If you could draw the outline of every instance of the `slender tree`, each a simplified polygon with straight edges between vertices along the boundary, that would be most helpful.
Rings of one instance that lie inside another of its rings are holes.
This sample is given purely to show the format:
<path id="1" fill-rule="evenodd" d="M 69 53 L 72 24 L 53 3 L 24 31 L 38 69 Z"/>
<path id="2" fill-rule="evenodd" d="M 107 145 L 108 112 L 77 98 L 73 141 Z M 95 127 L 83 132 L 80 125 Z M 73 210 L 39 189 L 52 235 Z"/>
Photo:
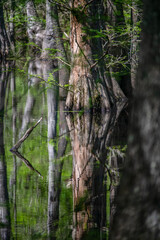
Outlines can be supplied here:
<path id="1" fill-rule="evenodd" d="M 58 82 L 61 87 L 59 89 L 59 93 L 61 98 L 66 98 L 67 92 L 65 89 L 65 84 L 67 84 L 69 80 L 69 70 L 67 65 L 65 64 L 68 62 L 67 58 L 66 53 L 62 39 L 62 32 L 60 27 L 59 18 L 58 12 L 56 4 L 51 1 L 46 0 L 46 24 L 45 35 L 43 41 L 43 45 L 42 58 L 49 59 L 51 53 L 54 60 L 55 69 L 57 66 L 58 68 L 59 78 Z"/>
<path id="2" fill-rule="evenodd" d="M 10 224 L 10 220 L 9 201 L 8 195 L 7 180 L 7 173 L 5 157 L 4 140 L 4 103 L 8 78 L 8 66 L 3 63 L 2 65 L 1 63 L 0 80 L 0 210 L 1 208 L 0 215 L 0 239 L 4 240 L 9 239 L 10 239 L 10 229 L 11 231 Z"/>
<path id="3" fill-rule="evenodd" d="M 0 59 L 1 59 L 7 55 L 8 55 L 9 51 L 9 46 L 10 46 L 6 30 L 5 25 L 4 19 L 3 6 L 3 1 L 1 0 L 0 3 Z"/>

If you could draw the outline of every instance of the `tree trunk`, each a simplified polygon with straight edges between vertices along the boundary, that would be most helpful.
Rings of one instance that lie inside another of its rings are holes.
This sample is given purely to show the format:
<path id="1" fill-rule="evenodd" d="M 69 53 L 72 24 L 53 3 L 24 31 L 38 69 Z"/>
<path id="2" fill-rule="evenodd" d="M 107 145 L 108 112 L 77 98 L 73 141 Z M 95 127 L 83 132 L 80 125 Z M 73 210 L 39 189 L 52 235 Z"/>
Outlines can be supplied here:
<path id="1" fill-rule="evenodd" d="M 13 54 L 15 51 L 15 28 L 14 24 L 15 10 L 15 0 L 10 0 L 10 13 L 9 11 L 10 16 L 9 17 L 8 36 L 11 47 Z"/>
<path id="2" fill-rule="evenodd" d="M 4 129 L 3 121 L 4 115 L 4 104 L 5 100 L 6 84 L 8 79 L 6 66 L 5 65 L 1 65 L 0 78 L 0 239 L 5 240 L 10 239 L 10 221 L 9 202 L 8 194 L 7 181 L 7 174 L 5 158 L 4 141 L 3 129 Z"/>
<path id="3" fill-rule="evenodd" d="M 84 114 L 81 116 L 78 114 L 74 115 L 68 114 L 66 118 L 68 126 L 70 133 L 71 142 L 73 153 L 73 197 L 74 209 L 73 222 L 74 226 L 73 233 L 73 239 L 79 240 L 82 239 L 87 239 L 86 235 L 89 237 L 93 230 L 96 234 L 95 239 L 107 239 L 102 229 L 106 227 L 106 192 L 105 173 L 107 170 L 106 162 L 107 154 L 107 147 L 109 146 L 114 127 L 123 106 L 117 106 L 117 111 L 112 114 L 104 114 L 97 119 L 93 114 L 89 113 Z M 99 237 L 103 235 L 102 238 Z"/>
<path id="4" fill-rule="evenodd" d="M 109 124 L 109 117 L 104 117 L 100 128 L 91 114 L 85 114 L 80 117 L 77 113 L 73 120 L 71 115 L 67 115 L 67 121 L 70 133 L 72 147 L 73 153 L 73 202 L 74 206 L 73 223 L 74 227 L 72 235 L 74 240 L 87 239 L 86 236 L 89 236 L 93 230 L 96 235 L 96 239 L 100 239 L 99 236 L 103 234 L 103 239 L 105 239 L 105 234 L 102 230 L 106 223 L 106 186 L 104 182 L 104 175 L 105 171 L 104 162 L 104 156 L 106 152 L 105 145 L 106 138 L 107 132 L 107 128 Z"/>
<path id="5" fill-rule="evenodd" d="M 71 22 L 71 53 L 72 57 L 71 68 L 70 81 L 69 79 L 70 89 L 67 99 L 66 104 L 66 108 L 76 110 L 93 108 L 100 109 L 110 110 L 111 104 L 114 104 L 117 99 L 123 99 L 125 98 L 122 92 L 117 83 L 112 84 L 110 80 L 106 75 L 106 71 L 103 54 L 102 43 L 102 39 L 96 37 L 96 33 L 101 31 L 102 20 L 103 14 L 103 1 L 99 0 L 89 1 L 82 0 L 78 1 L 72 1 Z"/>
<path id="6" fill-rule="evenodd" d="M 42 65 L 41 61 L 37 60 L 33 61 L 31 61 L 29 62 L 28 71 L 28 92 L 26 101 L 25 105 L 24 112 L 22 120 L 22 124 L 19 133 L 19 137 L 21 137 L 27 129 L 28 125 L 30 122 L 33 110 L 35 105 L 36 99 L 35 92 L 37 96 L 39 93 L 39 84 L 41 80 L 40 78 L 42 78 Z"/>
<path id="7" fill-rule="evenodd" d="M 4 58 L 8 55 L 9 51 L 9 42 L 8 37 L 6 31 L 4 19 L 3 8 L 3 2 L 4 1 L 0 0 L 0 59 L 1 61 L 3 57 Z"/>
<path id="8" fill-rule="evenodd" d="M 159 188 L 160 180 L 160 170 L 159 166 L 160 160 L 160 133 L 159 129 L 160 123 L 160 93 L 160 67 L 159 49 L 160 35 L 160 20 L 159 16 L 160 12 L 160 8 L 159 1 L 154 1 L 146 0 L 144 3 L 144 13 L 140 61 L 137 77 L 137 87 L 135 95 L 131 126 L 131 132 L 129 138 L 128 163 L 122 177 L 118 200 L 118 209 L 113 226 L 111 234 L 113 240 L 132 239 L 142 240 L 145 239 L 153 240 L 160 239 L 160 211 L 159 206 L 160 192 Z"/>
<path id="9" fill-rule="evenodd" d="M 44 37 L 45 32 L 42 28 L 41 24 L 38 20 L 38 16 L 36 10 L 33 0 L 28 0 L 26 4 L 27 20 L 27 30 L 29 41 L 32 44 L 30 49 L 32 49 L 32 53 L 31 51 L 29 52 L 33 54 L 33 49 L 34 51 L 34 53 L 40 54 L 39 52 L 39 48 L 42 48 L 43 37 Z M 34 45 L 35 44 L 37 45 Z"/>
<path id="10" fill-rule="evenodd" d="M 67 84 L 69 80 L 69 71 L 68 66 L 64 63 L 68 63 L 67 58 L 63 42 L 62 41 L 62 35 L 59 22 L 59 18 L 56 4 L 55 4 L 48 0 L 46 0 L 46 25 L 45 36 L 43 42 L 43 47 L 42 58 L 46 58 L 48 59 L 52 57 L 58 58 L 58 63 L 59 83 L 58 81 L 60 87 L 59 90 L 59 94 L 62 99 L 67 97 L 67 92 L 65 89 L 65 84 Z M 49 55 L 52 54 L 51 56 Z"/>

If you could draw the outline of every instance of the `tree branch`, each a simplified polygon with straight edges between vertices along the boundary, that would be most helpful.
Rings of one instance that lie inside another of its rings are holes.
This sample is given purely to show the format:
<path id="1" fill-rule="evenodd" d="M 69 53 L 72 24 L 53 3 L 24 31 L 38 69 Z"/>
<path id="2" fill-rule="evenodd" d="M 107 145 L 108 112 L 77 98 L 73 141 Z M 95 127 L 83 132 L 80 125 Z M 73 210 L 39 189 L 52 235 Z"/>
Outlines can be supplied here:
<path id="1" fill-rule="evenodd" d="M 21 139 L 10 149 L 11 152 L 15 152 L 19 150 L 18 149 L 21 145 L 29 136 L 35 127 L 39 124 L 42 119 L 42 117 L 41 117 L 34 126 L 29 128 L 25 133 Z"/>
<path id="2" fill-rule="evenodd" d="M 43 179 L 43 177 L 39 171 L 35 169 L 29 161 L 25 158 L 17 151 L 11 149 L 10 151 L 15 155 L 21 159 L 29 169 L 37 173 L 38 173 L 38 175 L 42 177 Z"/>

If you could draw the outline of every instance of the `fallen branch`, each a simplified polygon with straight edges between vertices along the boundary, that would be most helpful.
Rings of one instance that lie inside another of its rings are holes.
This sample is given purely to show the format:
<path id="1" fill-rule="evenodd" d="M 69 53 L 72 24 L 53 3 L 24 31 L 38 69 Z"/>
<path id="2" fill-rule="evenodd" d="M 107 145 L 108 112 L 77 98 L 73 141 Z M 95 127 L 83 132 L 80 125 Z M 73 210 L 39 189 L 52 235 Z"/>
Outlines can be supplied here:
<path id="1" fill-rule="evenodd" d="M 18 149 L 21 145 L 29 136 L 35 127 L 39 124 L 42 119 L 42 117 L 41 117 L 34 126 L 29 128 L 25 133 L 21 139 L 10 149 L 11 152 L 15 152 L 19 150 Z"/>
<path id="2" fill-rule="evenodd" d="M 38 175 L 42 177 L 43 179 L 43 177 L 38 170 L 35 169 L 27 159 L 22 156 L 19 152 L 11 149 L 10 151 L 15 155 L 18 157 L 24 162 L 27 167 L 33 171 L 38 173 Z"/>
<path id="3" fill-rule="evenodd" d="M 39 176 L 43 177 L 38 170 L 35 169 L 28 160 L 21 155 L 18 151 L 18 149 L 21 145 L 29 136 L 35 127 L 39 124 L 42 119 L 42 117 L 41 117 L 34 126 L 29 128 L 25 133 L 21 139 L 10 149 L 11 152 L 22 160 L 28 168 L 29 168 L 33 171 L 38 173 Z"/>

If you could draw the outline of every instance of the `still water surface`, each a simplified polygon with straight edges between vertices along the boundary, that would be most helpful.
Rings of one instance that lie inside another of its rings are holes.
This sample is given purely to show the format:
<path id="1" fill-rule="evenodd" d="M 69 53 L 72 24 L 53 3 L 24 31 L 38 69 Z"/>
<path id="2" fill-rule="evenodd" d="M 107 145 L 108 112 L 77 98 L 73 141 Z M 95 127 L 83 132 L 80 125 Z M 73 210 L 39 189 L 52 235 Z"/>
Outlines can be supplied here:
<path id="1" fill-rule="evenodd" d="M 121 127 L 117 124 L 115 129 L 115 123 L 119 114 L 120 113 L 95 116 L 90 113 L 85 114 L 77 113 L 65 114 L 65 100 L 58 100 L 57 88 L 48 82 L 52 67 L 47 63 L 43 63 L 39 61 L 28 62 L 28 66 L 21 68 L 20 64 L 6 63 L 1 67 L 0 78 L 0 235 L 0 239 L 29 239 L 62 239 L 109 239 L 109 228 L 112 221 L 115 210 L 114 199 L 119 181 L 120 173 L 119 171 L 123 164 L 125 153 L 125 131 L 121 131 Z M 34 125 L 42 116 L 42 121 L 33 131 L 28 138 L 24 141 L 19 149 L 20 157 L 9 151 L 24 134 L 28 128 Z M 28 166 L 24 163 L 28 160 L 31 165 Z"/>

